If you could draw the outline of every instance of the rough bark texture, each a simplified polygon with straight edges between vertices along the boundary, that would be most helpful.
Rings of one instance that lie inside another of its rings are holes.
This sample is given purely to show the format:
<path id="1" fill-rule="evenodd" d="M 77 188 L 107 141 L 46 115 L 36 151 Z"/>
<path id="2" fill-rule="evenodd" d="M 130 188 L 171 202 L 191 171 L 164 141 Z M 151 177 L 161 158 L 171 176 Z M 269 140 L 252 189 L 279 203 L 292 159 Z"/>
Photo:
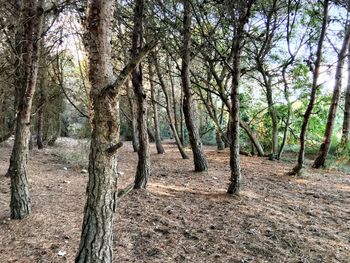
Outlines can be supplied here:
<path id="1" fill-rule="evenodd" d="M 137 116 L 136 114 L 137 110 L 137 106 L 134 99 L 133 94 L 132 88 L 129 84 L 129 81 L 127 81 L 126 84 L 127 95 L 130 109 L 131 114 L 132 134 L 132 143 L 134 152 L 138 152 L 139 148 L 139 138 L 137 126 Z"/>
<path id="2" fill-rule="evenodd" d="M 184 0 L 184 12 L 183 39 L 183 45 L 181 54 L 182 60 L 181 76 L 182 84 L 182 88 L 184 96 L 183 99 L 183 110 L 185 118 L 185 121 L 188 132 L 190 142 L 193 155 L 195 170 L 199 172 L 208 170 L 208 165 L 202 146 L 201 138 L 200 138 L 198 130 L 195 123 L 195 119 L 192 98 L 190 82 L 190 69 L 189 69 L 191 57 L 190 58 L 191 35 L 191 25 L 190 4 L 189 0 Z"/>
<path id="3" fill-rule="evenodd" d="M 216 131 L 216 139 L 217 149 L 220 150 L 224 150 L 225 148 L 225 144 L 222 139 L 222 137 L 219 131 Z"/>
<path id="4" fill-rule="evenodd" d="M 157 57 L 156 56 L 154 52 L 152 55 L 156 69 L 157 74 L 160 84 L 161 87 L 165 97 L 166 105 L 166 110 L 169 123 L 171 129 L 177 146 L 180 153 L 183 159 L 188 159 L 188 157 L 181 142 L 181 140 L 177 132 L 174 121 L 173 115 L 171 108 L 171 101 L 161 72 Z"/>
<path id="5" fill-rule="evenodd" d="M 43 137 L 43 132 L 44 112 L 44 107 L 42 106 L 38 106 L 40 107 L 37 113 L 36 142 L 38 149 L 42 149 L 44 148 Z M 45 87 L 46 83 L 45 76 L 42 76 L 40 80 L 39 91 L 38 89 L 39 95 L 38 93 L 39 101 L 39 105 L 44 105 L 45 103 Z"/>
<path id="6" fill-rule="evenodd" d="M 327 122 L 323 141 L 320 147 L 318 155 L 314 162 L 313 167 L 315 168 L 319 168 L 324 165 L 331 145 L 331 141 L 334 128 L 334 124 L 339 102 L 342 83 L 342 73 L 345 61 L 345 57 L 349 46 L 350 36 L 350 27 L 347 27 L 342 46 L 338 56 L 338 60 L 335 78 L 335 84 L 333 92 L 332 101 L 329 109 Z"/>
<path id="7" fill-rule="evenodd" d="M 159 92 L 157 91 L 153 81 L 154 79 L 154 73 L 152 65 L 152 63 L 149 63 L 149 74 L 151 90 L 151 99 L 153 108 L 154 126 L 155 140 L 157 151 L 158 154 L 162 154 L 164 153 L 164 149 L 162 143 L 160 133 L 159 123 L 158 108 L 157 102 L 155 97 L 155 93 L 157 93 L 157 95 L 159 95 Z M 159 97 L 159 96 L 157 96 L 157 100 Z"/>
<path id="8" fill-rule="evenodd" d="M 350 129 L 350 45 L 348 48 L 348 53 L 347 57 L 348 63 L 348 78 L 347 85 L 344 96 L 345 97 L 344 114 L 343 121 L 342 132 L 341 143 L 340 148 L 345 147 L 345 145 L 347 145 L 349 141 Z"/>
<path id="9" fill-rule="evenodd" d="M 27 0 L 22 2 L 21 8 L 22 16 L 18 21 L 22 21 L 23 33 L 21 43 L 21 61 L 19 66 L 16 70 L 21 78 L 17 83 L 21 86 L 17 88 L 16 97 L 17 110 L 15 136 L 14 144 L 11 156 L 9 169 L 7 174 L 11 177 L 11 201 L 10 206 L 12 219 L 21 219 L 28 215 L 31 211 L 31 201 L 30 197 L 27 170 L 27 157 L 29 149 L 30 129 L 31 108 L 37 80 L 40 50 L 39 39 L 42 30 L 43 14 L 43 7 L 44 1 Z"/>
<path id="10" fill-rule="evenodd" d="M 91 86 L 90 98 L 92 103 L 91 114 L 91 120 L 92 129 L 89 160 L 89 180 L 87 188 L 87 199 L 85 207 L 79 251 L 74 262 L 85 263 L 112 263 L 112 242 L 113 214 L 116 208 L 117 166 L 116 149 L 115 145 L 118 145 L 119 133 L 118 92 L 106 91 L 106 87 L 110 87 L 113 82 L 113 67 L 111 61 L 111 32 L 114 4 L 114 0 L 89 0 L 88 5 L 87 30 L 87 38 L 89 57 L 89 78 Z"/>
<path id="11" fill-rule="evenodd" d="M 147 97 L 146 92 L 143 86 L 143 79 L 142 66 L 140 62 L 135 69 L 132 74 L 132 82 L 134 91 L 137 101 L 137 120 L 139 135 L 139 142 L 138 159 L 137 172 L 136 172 L 134 188 L 137 189 L 142 188 L 146 188 L 149 176 L 150 176 L 150 159 L 149 144 L 147 124 Z M 138 56 L 141 50 L 142 46 L 144 4 L 144 0 L 136 0 L 135 4 L 134 15 L 134 24 L 132 42 L 132 57 L 134 58 Z"/>
<path id="12" fill-rule="evenodd" d="M 241 54 L 243 46 L 244 32 L 244 27 L 249 17 L 252 1 L 240 1 L 231 5 L 236 5 L 232 8 L 238 8 L 238 16 L 234 18 L 235 30 L 235 36 L 236 36 L 233 40 L 233 47 L 234 57 L 233 55 L 231 94 L 231 101 L 230 118 L 229 118 L 231 138 L 230 149 L 230 162 L 231 172 L 230 183 L 227 192 L 229 194 L 235 195 L 239 194 L 241 185 L 241 172 L 239 151 L 240 149 L 239 137 L 240 125 L 240 111 L 239 88 L 240 76 Z"/>
<path id="13" fill-rule="evenodd" d="M 328 20 L 328 8 L 329 0 L 325 0 L 323 4 L 324 5 L 323 12 L 323 18 L 321 31 L 318 42 L 315 65 L 313 75 L 313 81 L 309 101 L 309 103 L 305 112 L 300 135 L 300 147 L 297 164 L 291 173 L 292 175 L 296 175 L 300 174 L 302 169 L 303 169 L 305 157 L 305 143 L 308 124 L 311 115 L 313 110 L 316 98 L 316 93 L 318 89 L 318 80 L 319 76 L 322 53 L 323 42 L 325 38 Z"/>

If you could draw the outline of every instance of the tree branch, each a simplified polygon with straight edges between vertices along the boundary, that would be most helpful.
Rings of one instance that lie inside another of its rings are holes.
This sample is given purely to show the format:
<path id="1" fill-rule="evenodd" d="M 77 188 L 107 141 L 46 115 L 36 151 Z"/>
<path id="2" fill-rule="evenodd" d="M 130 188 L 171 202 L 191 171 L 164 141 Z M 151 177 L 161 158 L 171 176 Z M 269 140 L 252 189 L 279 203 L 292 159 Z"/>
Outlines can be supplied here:
<path id="1" fill-rule="evenodd" d="M 108 94 L 115 95 L 119 92 L 119 90 L 124 84 L 133 71 L 144 58 L 158 45 L 158 41 L 157 40 L 153 40 L 145 45 L 137 56 L 131 59 L 131 60 L 123 69 L 120 73 L 116 80 L 111 84 L 107 86 L 102 89 L 99 95 L 104 96 Z"/>

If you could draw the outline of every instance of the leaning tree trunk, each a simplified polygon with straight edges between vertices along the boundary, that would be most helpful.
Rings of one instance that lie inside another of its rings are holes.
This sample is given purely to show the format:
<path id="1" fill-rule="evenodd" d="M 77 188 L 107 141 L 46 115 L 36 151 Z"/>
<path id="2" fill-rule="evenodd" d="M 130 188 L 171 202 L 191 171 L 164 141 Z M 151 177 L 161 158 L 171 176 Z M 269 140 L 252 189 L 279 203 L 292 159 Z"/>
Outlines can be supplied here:
<path id="1" fill-rule="evenodd" d="M 140 63 L 135 69 L 132 75 L 132 82 L 134 91 L 137 101 L 138 108 L 137 109 L 137 117 L 139 136 L 139 141 L 138 162 L 135 180 L 134 188 L 137 189 L 142 188 L 146 188 L 149 176 L 150 176 L 150 160 L 149 143 L 147 125 L 147 107 L 146 92 L 143 86 L 143 78 L 142 67 Z M 132 42 L 132 57 L 134 58 L 139 55 L 142 47 L 142 42 L 144 7 L 144 0 L 136 0 L 134 12 L 134 24 Z"/>
<path id="2" fill-rule="evenodd" d="M 198 130 L 195 123 L 195 119 L 192 98 L 190 82 L 190 69 L 189 71 L 190 62 L 191 56 L 190 58 L 191 25 L 190 4 L 189 0 L 184 0 L 184 16 L 183 39 L 183 45 L 181 54 L 182 58 L 181 78 L 182 82 L 182 87 L 184 96 L 183 101 L 183 108 L 185 119 L 187 129 L 192 150 L 195 170 L 199 172 L 208 170 L 208 165 L 202 146 L 201 138 L 200 138 Z"/>
<path id="3" fill-rule="evenodd" d="M 300 175 L 304 166 L 305 154 L 305 150 L 306 136 L 308 124 L 310 118 L 313 110 L 316 98 L 316 93 L 319 87 L 318 82 L 322 53 L 323 43 L 325 38 L 328 20 L 328 8 L 329 0 L 325 0 L 323 4 L 324 5 L 323 10 L 323 18 L 321 32 L 319 38 L 317 49 L 316 56 L 315 66 L 313 74 L 313 81 L 309 101 L 307 108 L 304 114 L 304 117 L 301 129 L 300 138 L 300 147 L 298 157 L 297 165 L 293 169 L 293 171 L 289 174 L 294 175 Z"/>
<path id="4" fill-rule="evenodd" d="M 152 53 L 152 57 L 155 65 L 157 74 L 160 84 L 161 87 L 165 97 L 166 105 L 166 110 L 169 123 L 171 129 L 177 146 L 180 153 L 183 159 L 188 159 L 188 157 L 185 151 L 182 143 L 175 126 L 174 119 L 172 114 L 171 105 L 171 101 L 161 72 L 157 57 L 156 57 L 155 53 Z"/>
<path id="5" fill-rule="evenodd" d="M 41 34 L 43 21 L 43 9 L 44 1 L 27 0 L 22 2 L 21 9 L 23 21 L 22 58 L 22 65 L 15 69 L 21 72 L 23 77 L 20 82 L 20 91 L 15 95 L 19 96 L 16 100 L 18 101 L 17 108 L 16 124 L 14 145 L 12 151 L 8 173 L 11 178 L 11 201 L 10 206 L 12 219 L 21 219 L 28 215 L 31 211 L 31 201 L 30 197 L 27 170 L 27 157 L 29 149 L 31 109 L 36 86 L 40 51 L 39 39 Z"/>
<path id="6" fill-rule="evenodd" d="M 151 92 L 151 102 L 153 107 L 153 111 L 155 134 L 155 140 L 157 151 L 158 154 L 162 154 L 164 153 L 164 149 L 161 141 L 160 130 L 159 126 L 159 122 L 158 107 L 157 102 L 155 98 L 155 91 L 156 93 L 154 82 L 154 72 L 152 67 L 152 63 L 149 62 L 149 73 Z"/>
<path id="7" fill-rule="evenodd" d="M 327 122 L 323 141 L 320 147 L 319 153 L 317 157 L 314 162 L 313 167 L 315 168 L 319 168 L 324 165 L 331 145 L 331 141 L 334 128 L 334 124 L 337 110 L 339 102 L 341 88 L 342 82 L 342 73 L 345 61 L 345 57 L 349 46 L 350 36 L 350 27 L 348 26 L 346 30 L 346 34 L 345 34 L 343 42 L 342 47 L 338 56 L 338 60 L 335 78 L 335 84 L 333 92 L 332 101 L 329 109 Z"/>

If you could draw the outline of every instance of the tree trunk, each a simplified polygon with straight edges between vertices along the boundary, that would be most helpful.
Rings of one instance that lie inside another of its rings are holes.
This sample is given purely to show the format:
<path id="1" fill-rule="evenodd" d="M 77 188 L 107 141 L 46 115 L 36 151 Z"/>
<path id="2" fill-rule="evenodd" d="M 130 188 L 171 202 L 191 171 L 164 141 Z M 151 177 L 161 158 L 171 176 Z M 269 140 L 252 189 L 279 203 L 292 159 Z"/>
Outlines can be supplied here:
<path id="1" fill-rule="evenodd" d="M 278 159 L 278 122 L 277 113 L 274 105 L 272 93 L 271 81 L 271 77 L 267 76 L 266 91 L 269 113 L 271 118 L 272 126 L 272 152 L 271 150 L 270 160 L 274 160 Z"/>
<path id="2" fill-rule="evenodd" d="M 180 93 L 180 107 L 179 105 L 180 109 L 180 141 L 182 145 L 185 145 L 186 141 L 185 143 L 184 126 L 184 121 L 183 104 L 183 92 L 181 88 Z"/>
<path id="3" fill-rule="evenodd" d="M 263 148 L 260 143 L 256 136 L 256 135 L 253 130 L 249 127 L 249 125 L 240 119 L 239 121 L 240 127 L 242 127 L 245 131 L 252 143 L 255 147 L 258 153 L 258 156 L 263 157 L 261 156 L 265 156 L 265 154 Z"/>
<path id="4" fill-rule="evenodd" d="M 345 57 L 349 46 L 350 36 L 350 29 L 349 25 L 346 29 L 346 31 L 343 42 L 342 47 L 338 56 L 338 60 L 335 78 L 335 84 L 333 92 L 332 101 L 329 109 L 327 122 L 323 141 L 320 147 L 319 153 L 317 157 L 314 162 L 313 167 L 315 168 L 319 168 L 324 165 L 331 145 L 331 141 L 334 128 L 334 124 L 337 110 L 339 102 L 340 94 L 342 83 L 342 73 L 345 61 Z"/>
<path id="5" fill-rule="evenodd" d="M 282 70 L 282 74 L 284 86 L 284 95 L 287 102 L 287 108 L 288 106 L 287 115 L 287 119 L 285 122 L 284 130 L 283 135 L 282 141 L 278 152 L 278 159 L 280 159 L 284 150 L 288 137 L 288 131 L 290 127 L 291 122 L 292 108 L 290 100 L 289 95 L 288 85 L 286 77 L 286 70 L 288 65 L 290 65 L 291 64 L 286 64 L 286 66 L 284 66 Z M 291 60 L 292 61 L 295 59 Z"/>
<path id="6" fill-rule="evenodd" d="M 348 61 L 348 78 L 347 85 L 344 96 L 345 97 L 344 114 L 343 120 L 342 131 L 341 143 L 339 147 L 341 149 L 347 145 L 349 141 L 350 129 L 350 45 L 348 48 L 348 53 L 347 57 Z"/>
<path id="7" fill-rule="evenodd" d="M 185 119 L 186 126 L 188 131 L 193 157 L 194 165 L 197 172 L 205 171 L 208 169 L 208 165 L 202 146 L 201 138 L 200 138 L 198 130 L 195 123 L 195 119 L 192 98 L 190 82 L 190 71 L 189 69 L 191 57 L 190 58 L 191 35 L 191 27 L 190 0 L 183 0 L 184 6 L 184 25 L 182 35 L 183 33 L 183 45 L 181 53 L 182 61 L 181 76 L 182 84 L 182 88 L 184 96 L 183 101 L 183 108 Z"/>
<path id="8" fill-rule="evenodd" d="M 134 152 L 138 152 L 139 148 L 139 138 L 137 124 L 137 116 L 136 114 L 137 110 L 137 106 L 135 102 L 134 103 L 133 93 L 132 89 L 129 84 L 129 81 L 127 81 L 126 84 L 126 88 L 129 105 L 131 114 L 132 126 L 132 143 Z"/>
<path id="9" fill-rule="evenodd" d="M 89 180 L 87 188 L 87 198 L 85 207 L 79 251 L 74 262 L 81 263 L 112 263 L 112 241 L 113 215 L 116 206 L 117 166 L 116 146 L 119 140 L 119 133 L 118 92 L 105 92 L 106 87 L 110 87 L 113 82 L 113 67 L 111 59 L 111 49 L 112 21 L 114 10 L 114 0 L 108 0 L 102 1 L 88 0 L 88 6 L 87 27 L 88 33 L 89 71 L 89 78 L 91 85 L 90 97 L 92 106 L 91 113 L 91 121 L 92 129 L 89 160 Z"/>
<path id="10" fill-rule="evenodd" d="M 38 149 L 42 149 L 44 148 L 43 141 L 43 131 L 44 109 L 43 105 L 45 104 L 45 93 L 44 89 L 45 89 L 46 82 L 44 74 L 41 74 L 42 76 L 40 80 L 39 87 L 39 92 L 38 97 L 39 95 L 39 101 L 38 105 L 39 109 L 37 113 L 37 118 L 36 142 Z"/>
<path id="11" fill-rule="evenodd" d="M 156 69 L 157 74 L 160 84 L 161 87 L 165 97 L 166 103 L 166 110 L 170 127 L 172 131 L 174 138 L 179 151 L 183 159 L 188 159 L 188 157 L 181 142 L 175 126 L 173 116 L 172 117 L 171 103 L 165 83 L 161 73 L 160 68 L 157 57 L 156 56 L 154 52 L 152 55 Z"/>
<path id="12" fill-rule="evenodd" d="M 224 150 L 225 148 L 225 144 L 222 139 L 221 135 L 219 131 L 216 131 L 216 136 L 217 150 Z"/>
<path id="13" fill-rule="evenodd" d="M 22 65 L 15 69 L 21 72 L 16 74 L 23 74 L 20 80 L 21 85 L 16 95 L 17 107 L 15 138 L 10 161 L 10 165 L 7 173 L 11 178 L 11 201 L 10 206 L 12 219 L 21 219 L 28 215 L 31 211 L 31 201 L 30 197 L 27 170 L 27 158 L 29 149 L 30 129 L 31 108 L 37 80 L 40 51 L 39 39 L 42 30 L 43 16 L 43 9 L 44 1 L 27 0 L 22 2 L 21 10 L 22 16 L 19 21 L 23 20 L 23 37 L 21 46 L 22 54 Z"/>
<path id="14" fill-rule="evenodd" d="M 137 119 L 139 135 L 139 141 L 138 162 L 136 174 L 135 178 L 135 182 L 134 189 L 146 188 L 149 176 L 150 176 L 150 160 L 149 143 L 147 125 L 147 97 L 146 92 L 143 86 L 143 79 L 142 66 L 140 62 L 139 64 L 135 69 L 132 74 L 132 82 L 134 91 L 137 101 Z M 142 45 L 144 6 L 144 0 L 136 0 L 135 4 L 134 15 L 134 24 L 132 42 L 132 57 L 134 58 L 138 56 L 140 51 L 141 51 Z"/>
<path id="15" fill-rule="evenodd" d="M 243 46 L 244 32 L 244 27 L 248 20 L 250 13 L 250 9 L 253 1 L 239 1 L 236 3 L 232 3 L 232 5 L 239 5 L 238 6 L 231 6 L 235 9 L 238 9 L 238 17 L 234 17 L 234 25 L 236 21 L 235 36 L 233 40 L 233 53 L 234 51 L 233 60 L 232 73 L 231 96 L 231 102 L 230 117 L 229 121 L 231 129 L 230 130 L 231 134 L 230 153 L 230 162 L 231 172 L 230 183 L 227 192 L 228 194 L 235 195 L 239 194 L 241 186 L 241 172 L 239 151 L 240 145 L 239 135 L 240 127 L 240 104 L 239 87 L 241 68 L 240 70 L 241 60 L 241 54 Z"/>
<path id="16" fill-rule="evenodd" d="M 176 102 L 175 91 L 175 87 L 172 76 L 171 75 L 171 70 L 169 60 L 168 63 L 169 77 L 171 86 L 172 102 L 173 109 L 174 123 L 177 133 L 179 133 L 178 130 L 179 124 L 178 126 L 177 109 Z"/>
<path id="17" fill-rule="evenodd" d="M 305 145 L 307 129 L 309 120 L 315 103 L 316 97 L 316 93 L 318 89 L 318 81 L 321 61 L 323 44 L 325 38 L 328 20 L 328 8 L 329 0 L 324 0 L 323 7 L 324 5 L 323 12 L 323 18 L 321 32 L 319 39 L 317 48 L 315 65 L 313 75 L 313 81 L 309 101 L 309 103 L 305 112 L 300 135 L 300 148 L 298 156 L 298 160 L 297 165 L 293 168 L 292 175 L 297 175 L 301 174 L 301 172 L 304 166 L 305 154 Z"/>
<path id="18" fill-rule="evenodd" d="M 156 89 L 153 80 L 154 82 L 154 74 L 152 66 L 152 64 L 150 61 L 149 66 L 149 73 L 151 92 L 151 100 L 153 108 L 154 120 L 154 125 L 155 131 L 154 129 L 155 135 L 155 141 L 158 155 L 159 154 L 164 154 L 164 149 L 162 145 L 160 133 L 159 122 L 158 110 L 158 106 L 156 101 L 155 96 Z M 159 99 L 159 96 L 157 96 L 158 98 L 156 99 Z M 159 94 L 159 92 L 156 93 Z"/>

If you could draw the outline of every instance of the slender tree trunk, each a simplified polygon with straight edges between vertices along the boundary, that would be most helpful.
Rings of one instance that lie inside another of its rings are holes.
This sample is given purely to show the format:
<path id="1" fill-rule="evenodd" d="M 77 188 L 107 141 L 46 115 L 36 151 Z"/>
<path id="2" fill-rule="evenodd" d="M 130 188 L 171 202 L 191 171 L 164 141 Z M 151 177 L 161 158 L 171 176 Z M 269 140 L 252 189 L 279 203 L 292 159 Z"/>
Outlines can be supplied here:
<path id="1" fill-rule="evenodd" d="M 341 149 L 347 145 L 349 141 L 350 129 L 350 45 L 348 48 L 348 53 L 347 57 L 348 61 L 348 78 L 347 85 L 344 96 L 345 97 L 344 114 L 343 120 L 342 131 L 341 143 L 339 147 Z"/>
<path id="2" fill-rule="evenodd" d="M 183 39 L 183 46 L 181 54 L 182 58 L 182 66 L 181 71 L 182 87 L 184 96 L 183 101 L 183 108 L 185 119 L 186 126 L 188 131 L 193 157 L 194 165 L 197 172 L 205 171 L 208 169 L 208 165 L 202 146 L 201 138 L 200 138 L 198 130 L 195 123 L 195 119 L 192 98 L 190 82 L 190 71 L 189 69 L 191 57 L 190 56 L 191 34 L 191 27 L 190 0 L 183 0 L 184 6 L 184 16 Z"/>
<path id="3" fill-rule="evenodd" d="M 89 161 L 89 180 L 87 188 L 87 197 L 84 214 L 80 244 L 78 253 L 74 262 L 81 263 L 112 263 L 112 241 L 113 215 L 116 206 L 117 168 L 117 146 L 119 142 L 119 133 L 118 92 L 106 92 L 106 87 L 110 87 L 113 82 L 113 68 L 111 58 L 111 41 L 112 21 L 114 10 L 114 0 L 108 0 L 102 1 L 88 0 L 88 7 L 87 25 L 88 41 L 89 63 L 89 78 L 91 85 L 90 97 L 92 106 L 91 117 L 92 132 L 91 137 Z"/>
<path id="4" fill-rule="evenodd" d="M 138 162 L 136 174 L 134 187 L 135 189 L 146 188 L 149 176 L 150 176 L 150 160 L 149 143 L 147 123 L 147 107 L 146 92 L 143 86 L 143 78 L 142 67 L 141 62 L 135 69 L 132 74 L 132 82 L 134 91 L 137 101 L 138 108 L 137 111 L 137 117 L 139 136 L 139 141 Z M 142 47 L 143 24 L 144 8 L 144 0 L 135 0 L 134 19 L 134 24 L 132 42 L 133 58 L 139 55 Z"/>
<path id="5" fill-rule="evenodd" d="M 240 163 L 240 158 L 239 154 L 240 146 L 239 134 L 240 130 L 240 108 L 239 87 L 241 68 L 240 70 L 241 60 L 241 54 L 243 46 L 244 32 L 244 27 L 249 17 L 250 13 L 250 9 L 253 1 L 239 1 L 232 4 L 233 9 L 238 9 L 238 16 L 234 18 L 234 22 L 236 22 L 235 34 L 235 38 L 233 40 L 233 50 L 234 54 L 233 57 L 231 93 L 231 101 L 230 117 L 229 121 L 231 129 L 230 158 L 231 175 L 230 179 L 230 183 L 227 192 L 228 194 L 235 195 L 239 194 L 241 186 L 241 176 L 242 178 Z"/>
<path id="6" fill-rule="evenodd" d="M 331 145 L 331 141 L 334 128 L 334 124 L 339 101 L 342 83 L 342 73 L 345 61 L 346 53 L 348 49 L 349 45 L 350 37 L 350 29 L 349 25 L 346 29 L 346 31 L 343 42 L 342 47 L 338 56 L 338 60 L 335 78 L 335 84 L 333 92 L 332 101 L 329 109 L 327 122 L 323 141 L 320 147 L 318 155 L 314 162 L 313 167 L 315 168 L 319 168 L 324 165 Z"/>
<path id="7" fill-rule="evenodd" d="M 157 74 L 160 84 L 161 87 L 165 97 L 166 103 L 166 110 L 170 127 L 172 131 L 177 146 L 182 158 L 184 159 L 188 159 L 188 157 L 181 142 L 175 126 L 173 116 L 172 117 L 171 103 L 169 95 L 159 66 L 158 60 L 155 54 L 153 53 L 152 55 L 156 69 Z"/>
<path id="8" fill-rule="evenodd" d="M 19 66 L 16 70 L 21 71 L 17 74 L 22 77 L 20 91 L 16 93 L 17 99 L 17 110 L 16 123 L 15 138 L 8 171 L 8 174 L 11 178 L 11 201 L 10 206 L 12 219 L 21 219 L 28 215 L 31 211 L 31 201 L 30 197 L 27 170 L 27 157 L 29 149 L 31 108 L 36 86 L 38 71 L 38 67 L 40 51 L 39 38 L 41 34 L 43 19 L 43 9 L 44 1 L 27 0 L 22 2 L 21 10 L 23 17 L 23 26 L 22 55 L 22 63 L 23 67 Z"/>
<path id="9" fill-rule="evenodd" d="M 184 127 L 183 123 L 184 125 L 184 121 L 183 104 L 183 92 L 181 88 L 180 93 L 180 141 L 182 145 L 185 145 L 185 140 Z"/>
<path id="10" fill-rule="evenodd" d="M 43 130 L 44 112 L 44 108 L 45 107 L 41 106 L 45 104 L 45 87 L 46 83 L 45 74 L 41 74 L 42 76 L 40 79 L 39 88 L 38 93 L 39 91 L 38 97 L 39 95 L 39 107 L 40 107 L 37 113 L 37 123 L 36 138 L 36 142 L 38 149 L 42 149 L 44 148 L 43 139 Z"/>
<path id="11" fill-rule="evenodd" d="M 153 81 L 154 81 L 154 74 L 152 66 L 152 64 L 150 61 L 149 66 L 149 74 L 151 90 L 151 98 L 153 109 L 154 119 L 154 123 L 155 131 L 154 129 L 155 135 L 155 141 L 158 155 L 159 154 L 164 154 L 164 148 L 163 148 L 160 134 L 159 121 L 158 110 L 158 106 L 155 97 L 156 88 Z"/>
<path id="12" fill-rule="evenodd" d="M 171 85 L 172 103 L 173 108 L 174 124 L 176 128 L 177 133 L 179 133 L 178 130 L 179 129 L 177 113 L 176 99 L 175 94 L 175 87 L 172 76 L 171 77 L 171 72 L 170 65 L 168 65 L 169 75 Z"/>
<path id="13" fill-rule="evenodd" d="M 135 102 L 134 103 L 134 98 L 132 88 L 129 83 L 129 81 L 127 81 L 126 84 L 127 95 L 130 109 L 131 114 L 132 126 L 132 143 L 134 152 L 138 152 L 139 148 L 139 138 L 137 124 L 137 113 L 136 115 L 137 110 L 137 106 Z"/>
<path id="14" fill-rule="evenodd" d="M 291 173 L 292 175 L 296 175 L 300 174 L 304 166 L 305 154 L 305 145 L 307 129 L 309 120 L 311 116 L 314 106 L 316 98 L 316 93 L 318 89 L 318 81 L 321 61 L 323 44 L 325 38 L 328 20 L 328 8 L 329 0 L 324 0 L 323 5 L 324 6 L 323 11 L 323 18 L 321 32 L 319 39 L 317 48 L 315 66 L 313 74 L 313 80 L 310 97 L 309 99 L 309 103 L 305 112 L 300 135 L 300 147 L 297 164 Z"/>
<path id="15" fill-rule="evenodd" d="M 287 118 L 285 123 L 282 141 L 278 152 L 278 159 L 280 159 L 284 150 L 288 137 L 288 132 L 290 127 L 291 121 L 292 109 L 290 100 L 289 95 L 288 85 L 285 73 L 287 66 L 285 66 L 282 70 L 282 74 L 284 85 L 284 95 L 287 102 L 287 108 L 288 106 L 287 113 Z M 292 62 L 294 60 L 293 58 Z"/>
<path id="16" fill-rule="evenodd" d="M 274 105 L 272 93 L 271 81 L 271 77 L 267 76 L 266 91 L 269 113 L 271 118 L 272 126 L 272 151 L 270 156 L 270 160 L 274 160 L 278 159 L 278 122 L 277 113 Z"/>
<path id="17" fill-rule="evenodd" d="M 245 131 L 252 143 L 255 147 L 258 153 L 258 156 L 265 156 L 264 150 L 257 137 L 255 133 L 249 126 L 249 125 L 240 119 L 239 121 L 240 127 L 242 127 Z"/>

